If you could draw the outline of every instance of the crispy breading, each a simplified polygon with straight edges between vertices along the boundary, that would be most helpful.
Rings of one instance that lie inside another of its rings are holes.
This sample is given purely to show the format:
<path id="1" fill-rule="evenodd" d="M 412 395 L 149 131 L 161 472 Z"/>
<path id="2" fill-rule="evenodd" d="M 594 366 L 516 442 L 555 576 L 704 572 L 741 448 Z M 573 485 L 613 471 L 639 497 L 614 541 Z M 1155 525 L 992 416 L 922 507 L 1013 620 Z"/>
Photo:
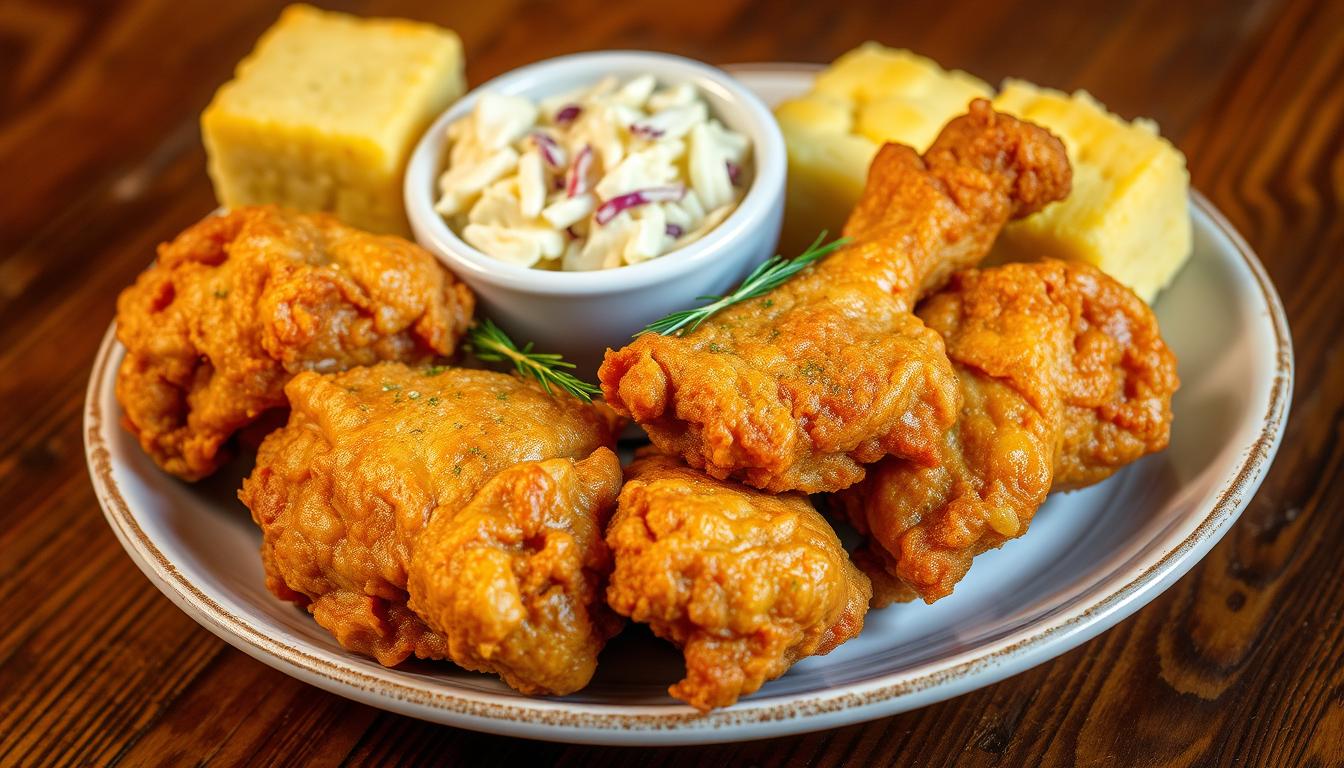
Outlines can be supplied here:
<path id="1" fill-rule="evenodd" d="M 621 482 L 619 462 L 611 451 L 619 421 L 610 410 L 563 394 L 553 396 L 518 376 L 479 370 L 420 368 L 390 363 L 328 375 L 301 372 L 285 388 L 292 407 L 288 425 L 267 437 L 240 495 L 263 532 L 262 554 L 270 590 L 303 606 L 349 650 L 369 654 L 390 667 L 410 657 L 449 659 L 469 669 L 494 672 L 525 693 L 564 694 L 585 686 L 595 669 L 597 653 L 620 624 L 600 600 L 611 562 L 601 536 Z"/>
<path id="2" fill-rule="evenodd" d="M 1045 130 L 993 112 L 985 101 L 977 100 L 968 114 L 951 121 L 923 158 L 907 147 L 887 144 L 874 161 L 863 197 L 845 229 L 852 242 L 764 297 L 731 306 L 684 336 L 643 335 L 619 351 L 608 351 L 599 375 L 607 401 L 642 425 L 656 446 L 717 478 L 733 478 L 766 490 L 835 491 L 862 479 L 865 465 L 889 455 L 930 463 L 937 459 L 940 443 L 959 410 L 956 379 L 939 337 L 910 314 L 917 297 L 939 286 L 954 270 L 978 262 L 1008 219 L 1024 216 L 1067 194 L 1071 177 L 1063 145 Z"/>
<path id="3" fill-rule="evenodd" d="M 1080 263 L 1047 261 L 962 272 L 918 309 L 920 318 L 943 337 L 960 382 L 963 405 L 956 425 L 939 445 L 938 461 L 928 465 L 892 458 L 875 465 L 864 481 L 834 496 L 838 510 L 869 538 L 855 558 L 874 580 L 876 605 L 919 597 L 930 602 L 950 594 L 978 554 L 1023 534 L 1049 491 L 1076 488 L 1100 481 L 1124 465 L 1167 446 L 1171 420 L 1171 398 L 1178 385 L 1174 357 L 1164 343 L 1150 308 L 1132 292 L 1095 268 Z"/>
<path id="4" fill-rule="evenodd" d="M 616 564 L 606 596 L 611 607 L 681 647 L 686 659 L 686 677 L 668 691 L 703 711 L 730 705 L 807 656 L 825 654 L 860 632 L 871 594 L 869 581 L 850 561 L 834 532 L 805 496 L 795 493 L 772 495 L 733 482 L 713 479 L 669 456 L 648 451 L 631 464 L 607 538 Z"/>
<path id="5" fill-rule="evenodd" d="M 118 299 L 117 336 L 128 352 L 119 369 L 116 392 L 125 412 L 124 422 L 152 458 L 167 471 L 190 481 L 206 476 L 227 460 L 229 438 L 270 410 L 286 406 L 282 387 L 296 373 L 307 370 L 329 372 L 385 360 L 421 362 L 452 353 L 470 321 L 475 301 L 471 292 L 417 245 L 397 237 L 373 235 L 345 226 L 329 215 L 292 213 L 270 206 L 243 208 L 201 220 L 158 249 L 158 259 Z"/>
<path id="6" fill-rule="evenodd" d="M 467 669 L 498 673 L 511 687 L 528 694 L 564 694 L 583 688 L 596 670 L 598 652 L 622 622 L 606 608 L 602 593 L 612 566 L 602 535 L 622 483 L 622 470 L 614 452 L 600 447 L 587 458 L 577 462 L 567 458 L 517 464 L 500 472 L 475 495 L 470 503 L 456 514 L 437 514 L 420 537 L 412 557 L 408 587 L 411 609 L 448 642 L 448 658 Z"/>

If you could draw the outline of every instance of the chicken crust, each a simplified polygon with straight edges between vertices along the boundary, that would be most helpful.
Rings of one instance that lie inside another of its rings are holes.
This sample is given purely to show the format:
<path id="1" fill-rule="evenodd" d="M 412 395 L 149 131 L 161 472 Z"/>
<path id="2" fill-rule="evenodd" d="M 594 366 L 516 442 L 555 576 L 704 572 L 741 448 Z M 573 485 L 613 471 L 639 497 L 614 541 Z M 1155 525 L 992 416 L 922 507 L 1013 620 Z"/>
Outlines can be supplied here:
<path id="1" fill-rule="evenodd" d="M 262 556 L 270 591 L 302 606 L 345 647 L 392 667 L 409 657 L 451 660 L 469 669 L 493 672 L 524 693 L 565 694 L 586 685 L 595 668 L 597 653 L 620 624 L 600 600 L 611 561 L 601 535 L 621 483 L 619 463 L 610 449 L 620 422 L 610 410 L 564 395 L 550 396 L 533 382 L 496 372 L 387 363 L 329 375 L 301 372 L 285 388 L 292 407 L 288 424 L 267 437 L 259 449 L 257 466 L 238 494 L 263 532 Z"/>
<path id="2" fill-rule="evenodd" d="M 463 509 L 454 514 L 437 514 L 421 536 L 412 556 L 408 586 L 411 608 L 433 630 L 446 638 L 449 658 L 466 669 L 499 674 L 510 686 L 526 694 L 565 694 L 584 688 L 596 670 L 598 652 L 622 623 L 604 604 L 602 594 L 613 565 L 602 536 L 622 483 L 622 469 L 614 452 L 600 447 L 584 460 L 558 459 L 517 464 L 494 476 Z"/>
<path id="3" fill-rule="evenodd" d="M 874 581 L 875 606 L 919 597 L 930 603 L 951 593 L 978 554 L 1025 533 L 1036 511 L 1051 490 L 1067 490 L 1098 482 L 1134 460 L 1166 447 L 1170 434 L 1172 396 L 1179 385 L 1174 356 L 1164 343 L 1151 309 L 1128 289 L 1095 268 L 1081 263 L 1047 261 L 960 272 L 946 289 L 921 305 L 918 315 L 944 338 L 959 379 L 963 405 L 956 425 L 940 444 L 938 461 L 930 466 L 889 458 L 874 467 L 863 482 L 834 496 L 834 507 L 870 540 L 854 557 Z"/>
<path id="4" fill-rule="evenodd" d="M 1004 224 L 1067 195 L 1071 174 L 1063 144 L 1042 128 L 994 112 L 985 100 L 976 100 L 967 114 L 952 120 L 923 157 L 902 145 L 885 145 L 872 164 L 865 192 L 844 231 L 852 242 L 767 295 L 723 310 L 693 331 L 677 336 L 643 335 L 619 351 L 608 350 L 599 374 L 607 402 L 642 425 L 656 446 L 717 478 L 732 478 L 769 491 L 836 491 L 862 479 L 865 465 L 891 455 L 926 464 L 936 461 L 943 434 L 951 427 L 959 408 L 957 381 L 938 336 L 910 314 L 917 298 L 942 284 L 953 271 L 981 260 Z"/>
<path id="5" fill-rule="evenodd" d="M 646 451 L 626 468 L 626 481 L 607 538 L 616 563 L 606 597 L 612 609 L 643 624 L 684 650 L 686 678 L 670 687 L 669 693 L 703 711 L 731 705 L 806 656 L 825 654 L 859 634 L 871 595 L 870 580 L 853 565 L 832 529 L 803 494 L 770 495 L 733 482 L 713 479 L 669 456 Z"/>
<path id="6" fill-rule="evenodd" d="M 124 410 L 123 422 L 159 466 L 182 479 L 196 480 L 210 474 L 229 458 L 228 441 L 235 432 L 257 421 L 266 411 L 285 407 L 284 384 L 296 373 L 307 370 L 327 372 L 389 360 L 421 362 L 452 353 L 473 315 L 474 295 L 422 248 L 401 238 L 369 234 L 344 225 L 330 215 L 297 213 L 270 206 L 246 207 L 205 218 L 158 248 L 158 260 L 118 297 L 117 336 L 127 351 L 118 373 L 116 395 Z"/>

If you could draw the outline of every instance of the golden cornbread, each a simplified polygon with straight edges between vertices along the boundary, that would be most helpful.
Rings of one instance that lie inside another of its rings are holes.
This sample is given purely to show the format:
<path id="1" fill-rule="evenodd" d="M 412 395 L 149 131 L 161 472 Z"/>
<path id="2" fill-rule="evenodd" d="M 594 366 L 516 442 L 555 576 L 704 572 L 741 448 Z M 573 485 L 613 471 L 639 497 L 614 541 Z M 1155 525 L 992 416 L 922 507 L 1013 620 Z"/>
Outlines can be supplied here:
<path id="1" fill-rule="evenodd" d="M 237 68 L 234 79 L 221 87 L 201 117 L 202 133 L 209 159 L 208 168 L 220 203 L 230 207 L 272 202 L 305 211 L 329 211 L 353 226 L 375 232 L 409 234 L 402 201 L 402 176 L 408 155 L 429 122 L 464 91 L 461 42 L 453 32 L 428 24 L 400 20 L 364 19 L 301 5 L 289 6 Z"/>
<path id="2" fill-rule="evenodd" d="M 781 103 L 775 112 L 786 141 L 789 162 L 786 213 L 781 248 L 785 254 L 798 253 L 824 229 L 837 234 L 862 190 L 869 165 L 883 142 L 900 142 L 923 153 L 949 119 L 965 112 L 972 98 L 993 96 L 990 86 L 964 72 L 943 70 L 936 62 L 905 50 L 891 49 L 870 41 L 838 58 L 829 68 L 818 75 L 810 93 Z"/>
<path id="3" fill-rule="evenodd" d="M 1032 259 L 1046 257 L 1077 259 L 1099 267 L 1149 302 L 1166 286 L 1188 258 L 1192 248 L 1191 222 L 1188 210 L 1189 177 L 1183 154 L 1160 135 L 1154 122 L 1142 119 L 1129 123 L 1111 113 L 1085 91 L 1069 94 L 1010 79 L 994 102 L 994 108 L 1044 126 L 1063 139 L 1073 166 L 1073 191 L 1067 199 L 1006 228 L 996 247 L 995 258 L 1003 260 Z"/>

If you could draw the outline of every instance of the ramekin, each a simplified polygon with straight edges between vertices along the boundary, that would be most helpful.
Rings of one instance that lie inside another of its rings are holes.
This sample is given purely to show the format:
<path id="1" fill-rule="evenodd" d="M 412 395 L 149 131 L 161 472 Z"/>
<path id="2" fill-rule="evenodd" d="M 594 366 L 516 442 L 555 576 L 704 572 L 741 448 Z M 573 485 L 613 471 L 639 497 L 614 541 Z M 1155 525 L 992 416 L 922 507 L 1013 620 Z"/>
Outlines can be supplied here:
<path id="1" fill-rule="evenodd" d="M 480 309 L 520 343 L 533 342 L 538 351 L 558 352 L 577 365 L 578 374 L 591 380 L 606 348 L 623 346 L 641 327 L 670 312 L 696 306 L 698 297 L 726 292 L 775 250 L 781 225 L 787 161 L 785 145 L 772 113 L 757 96 L 723 70 L 665 52 L 607 51 L 563 56 L 519 68 L 475 88 L 438 118 L 419 141 L 409 161 L 404 182 L 405 204 L 416 240 L 471 286 L 480 299 Z M 697 242 L 645 262 L 600 271 L 562 272 L 532 269 L 503 262 L 474 249 L 456 234 L 434 209 L 438 177 L 444 168 L 447 126 L 469 114 L 484 91 L 539 99 L 594 83 L 607 74 L 624 79 L 651 73 L 662 84 L 693 83 L 701 90 L 714 117 L 751 140 L 754 169 L 750 186 L 735 211 Z"/>

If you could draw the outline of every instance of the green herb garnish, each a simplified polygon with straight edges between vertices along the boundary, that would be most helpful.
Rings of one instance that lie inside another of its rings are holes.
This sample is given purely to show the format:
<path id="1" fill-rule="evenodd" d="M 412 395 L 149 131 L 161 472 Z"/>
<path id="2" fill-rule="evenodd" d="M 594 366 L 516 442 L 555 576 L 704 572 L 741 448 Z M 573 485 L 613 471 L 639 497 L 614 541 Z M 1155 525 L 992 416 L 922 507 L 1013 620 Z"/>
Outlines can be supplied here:
<path id="1" fill-rule="evenodd" d="M 471 341 L 475 355 L 479 360 L 495 362 L 511 362 L 519 373 L 537 380 L 548 394 L 554 394 L 552 386 L 557 387 L 585 402 L 591 402 L 592 397 L 600 393 L 600 388 L 579 379 L 565 369 L 573 369 L 575 365 L 565 360 L 558 354 L 532 352 L 534 345 L 530 342 L 520 349 L 510 338 L 488 318 L 477 323 L 471 330 Z"/>
<path id="2" fill-rule="evenodd" d="M 840 238 L 822 246 L 827 234 L 824 230 L 813 243 L 800 255 L 792 259 L 786 259 L 780 255 L 773 256 L 753 270 L 734 292 L 721 296 L 702 296 L 697 299 L 712 302 L 701 307 L 672 313 L 650 324 L 636 334 L 653 333 L 668 335 L 684 332 L 693 332 L 707 319 L 725 308 L 744 301 L 762 296 L 778 287 L 809 265 L 823 258 L 848 242 L 848 238 Z"/>

